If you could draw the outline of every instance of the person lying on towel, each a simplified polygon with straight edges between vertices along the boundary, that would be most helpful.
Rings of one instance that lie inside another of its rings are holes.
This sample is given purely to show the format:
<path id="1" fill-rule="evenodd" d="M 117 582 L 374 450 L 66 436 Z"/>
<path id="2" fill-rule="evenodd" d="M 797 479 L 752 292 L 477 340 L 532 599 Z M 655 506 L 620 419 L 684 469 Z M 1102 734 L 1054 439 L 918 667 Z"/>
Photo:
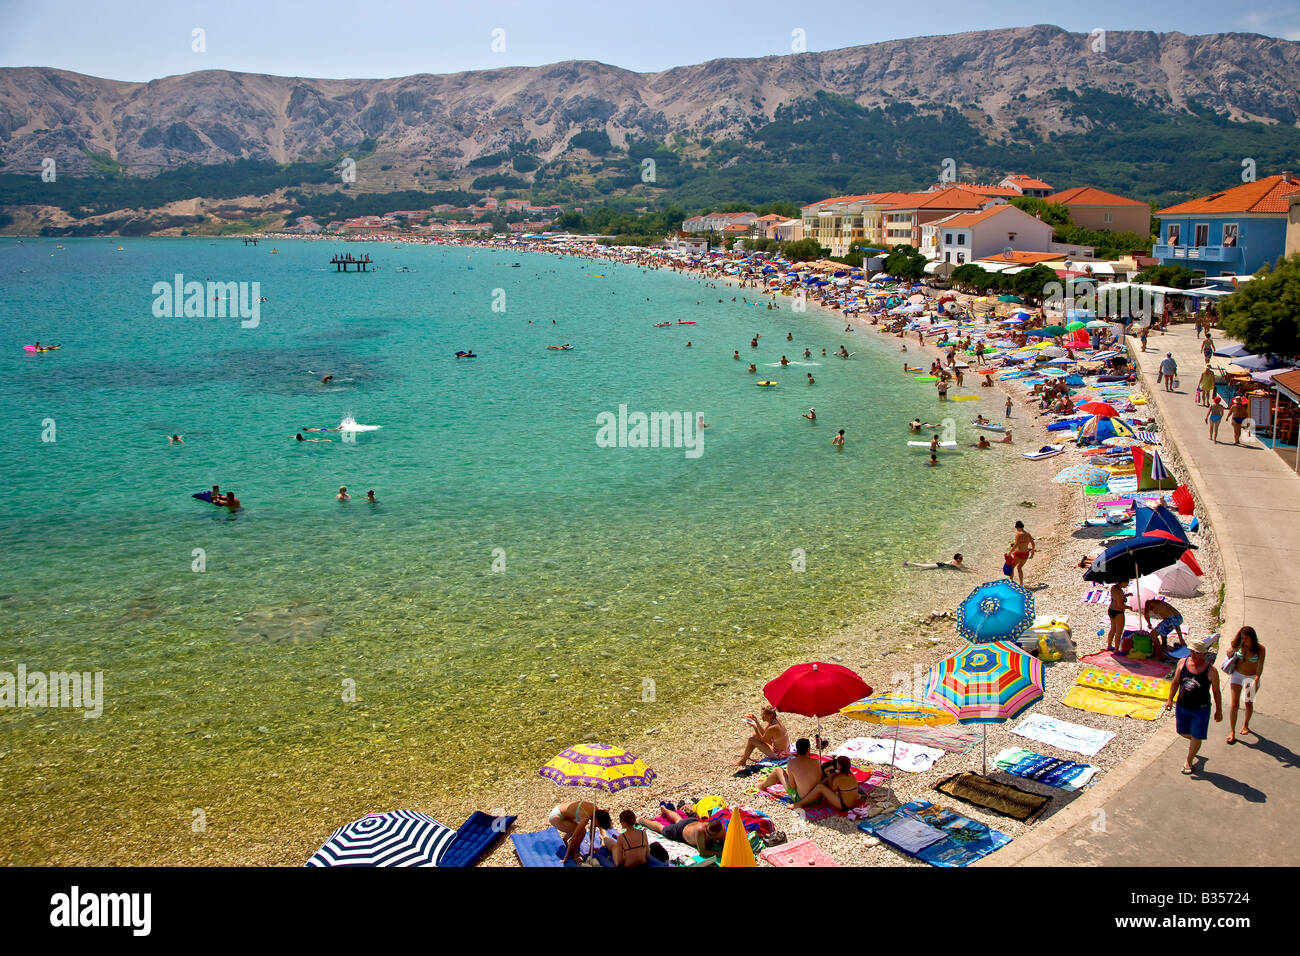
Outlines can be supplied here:
<path id="1" fill-rule="evenodd" d="M 725 836 L 725 828 L 719 820 L 713 819 L 703 821 L 692 814 L 684 814 L 666 807 L 662 811 L 663 816 L 670 821 L 667 825 L 652 819 L 637 819 L 636 823 L 663 836 L 668 839 L 695 847 L 701 856 L 720 854 Z"/>

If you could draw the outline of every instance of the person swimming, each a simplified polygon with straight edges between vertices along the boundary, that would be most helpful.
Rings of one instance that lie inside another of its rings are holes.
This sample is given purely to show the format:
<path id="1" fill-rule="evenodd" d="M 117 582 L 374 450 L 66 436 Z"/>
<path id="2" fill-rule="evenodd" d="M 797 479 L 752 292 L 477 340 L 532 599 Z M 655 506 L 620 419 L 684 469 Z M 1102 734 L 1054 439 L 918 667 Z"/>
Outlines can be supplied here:
<path id="1" fill-rule="evenodd" d="M 909 430 L 914 433 L 919 433 L 922 429 L 922 424 L 919 418 L 914 418 L 909 424 Z"/>
<path id="2" fill-rule="evenodd" d="M 812 353 L 809 348 L 805 348 L 803 355 L 804 359 L 811 358 Z"/>
<path id="3" fill-rule="evenodd" d="M 939 462 L 936 453 L 932 451 L 930 455 L 929 459 L 927 463 L 930 466 L 938 466 Z"/>
<path id="4" fill-rule="evenodd" d="M 780 364 L 782 367 L 786 367 L 789 365 L 789 361 L 787 357 L 783 355 L 780 360 Z"/>
<path id="5" fill-rule="evenodd" d="M 367 491 L 366 498 L 367 502 L 374 504 L 378 503 L 373 489 Z"/>
<path id="6" fill-rule="evenodd" d="M 815 385 L 815 380 L 812 373 L 807 373 L 808 383 L 810 385 Z"/>
<path id="7" fill-rule="evenodd" d="M 331 384 L 333 380 L 334 376 L 332 374 L 328 374 L 323 376 L 321 380 L 321 384 Z"/>
<path id="8" fill-rule="evenodd" d="M 975 447 L 982 449 L 990 448 L 991 446 L 986 436 L 982 435 L 981 434 Z"/>
<path id="9" fill-rule="evenodd" d="M 752 363 L 748 367 L 748 373 L 756 373 L 756 365 Z"/>
<path id="10" fill-rule="evenodd" d="M 348 494 L 345 486 L 341 486 L 336 497 L 337 500 L 342 501 L 347 501 L 351 500 L 351 496 Z"/>
<path id="11" fill-rule="evenodd" d="M 174 434 L 169 437 L 169 444 L 184 444 L 183 440 L 179 434 Z"/>
<path id="12" fill-rule="evenodd" d="M 937 561 L 933 563 L 922 563 L 912 562 L 905 560 L 902 566 L 917 569 L 943 569 L 964 570 L 963 557 L 961 553 L 956 553 L 950 562 L 946 561 Z"/>
<path id="13" fill-rule="evenodd" d="M 816 417 L 815 408 L 810 407 L 808 411 L 801 416 L 811 421 L 815 421 Z"/>
<path id="14" fill-rule="evenodd" d="M 305 439 L 301 433 L 295 435 L 296 442 L 313 443 L 331 443 L 332 439 L 321 439 L 317 438 L 309 439 Z"/>

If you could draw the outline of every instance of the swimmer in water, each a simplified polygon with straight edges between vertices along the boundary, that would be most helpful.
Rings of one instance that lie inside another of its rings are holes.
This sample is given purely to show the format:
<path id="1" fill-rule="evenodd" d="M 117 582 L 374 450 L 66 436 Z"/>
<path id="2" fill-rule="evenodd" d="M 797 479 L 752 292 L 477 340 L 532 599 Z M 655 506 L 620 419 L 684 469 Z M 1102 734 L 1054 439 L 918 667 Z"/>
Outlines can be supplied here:
<path id="1" fill-rule="evenodd" d="M 822 357 L 826 357 L 826 349 L 822 347 L 821 354 Z"/>
<path id="2" fill-rule="evenodd" d="M 332 383 L 333 379 L 333 374 L 327 374 L 321 379 L 321 383 L 327 385 Z"/>
<path id="3" fill-rule="evenodd" d="M 808 383 L 810 385 L 815 385 L 815 380 L 812 373 L 807 373 Z"/>
<path id="4" fill-rule="evenodd" d="M 930 466 L 938 466 L 939 462 L 936 454 L 932 452 L 929 459 L 927 464 Z"/>
<path id="5" fill-rule="evenodd" d="M 802 417 L 815 422 L 816 418 L 815 408 L 810 407 L 808 412 L 802 414 Z"/>
<path id="6" fill-rule="evenodd" d="M 845 430 L 841 428 L 832 440 L 832 444 L 838 449 L 842 450 L 845 440 Z"/>
<path id="7" fill-rule="evenodd" d="M 757 348 L 758 346 L 757 337 L 751 340 L 750 347 L 753 348 Z"/>
<path id="8" fill-rule="evenodd" d="M 991 447 L 991 445 L 985 436 L 981 435 L 975 447 L 982 449 L 986 449 Z"/>
<path id="9" fill-rule="evenodd" d="M 705 423 L 702 415 L 700 415 L 697 420 L 697 427 L 701 429 L 709 427 L 707 423 Z"/>
<path id="10" fill-rule="evenodd" d="M 733 359 L 737 360 L 741 359 L 739 355 L 738 350 L 734 350 L 733 355 Z"/>
<path id="11" fill-rule="evenodd" d="M 1012 443 L 1012 434 L 1010 429 L 1007 429 L 1003 437 L 1000 441 L 1000 443 Z"/>
<path id="12" fill-rule="evenodd" d="M 687 344 L 686 342 L 686 347 L 692 347 L 692 342 L 688 340 Z"/>
<path id="13" fill-rule="evenodd" d="M 214 504 L 217 503 L 225 507 L 232 513 L 240 509 L 242 506 L 241 502 L 233 491 L 228 491 L 223 497 L 221 501 L 217 502 L 214 497 Z"/>
<path id="14" fill-rule="evenodd" d="M 368 503 L 376 504 L 378 503 L 373 489 L 367 491 L 366 499 Z"/>
<path id="15" fill-rule="evenodd" d="M 748 372 L 752 374 L 756 372 L 756 365 L 752 363 L 748 367 Z"/>
<path id="16" fill-rule="evenodd" d="M 922 424 L 919 418 L 909 421 L 909 428 L 911 432 L 917 433 L 921 432 Z"/>
<path id="17" fill-rule="evenodd" d="M 846 347 L 842 345 L 838 354 L 840 357 L 845 358 L 849 357 Z"/>
<path id="18" fill-rule="evenodd" d="M 174 434 L 169 437 L 169 444 L 184 444 L 183 440 L 179 434 Z"/>
<path id="19" fill-rule="evenodd" d="M 803 354 L 803 358 L 811 358 L 811 353 L 810 349 L 806 348 Z"/>
<path id="20" fill-rule="evenodd" d="M 937 452 L 940 446 L 940 439 L 937 434 L 932 436 L 932 439 L 929 447 L 932 454 Z"/>
<path id="21" fill-rule="evenodd" d="M 918 569 L 949 569 L 961 571 L 965 570 L 963 563 L 963 557 L 961 553 L 956 553 L 953 557 L 951 561 L 939 561 L 932 563 L 919 563 L 907 561 L 903 561 L 903 566 Z"/>
<path id="22" fill-rule="evenodd" d="M 787 341 L 792 341 L 793 339 L 792 333 L 787 332 Z"/>
<path id="23" fill-rule="evenodd" d="M 780 366 L 785 367 L 789 365 L 789 361 L 787 357 L 783 355 L 780 361 Z"/>
<path id="24" fill-rule="evenodd" d="M 298 433 L 295 437 L 297 442 L 318 443 L 330 443 L 333 441 L 329 439 L 320 439 L 316 438 L 310 439 L 305 439 L 301 433 Z"/>
<path id="25" fill-rule="evenodd" d="M 351 496 L 348 494 L 345 486 L 341 486 L 337 495 L 336 494 L 336 499 L 340 501 L 347 501 L 351 500 Z"/>

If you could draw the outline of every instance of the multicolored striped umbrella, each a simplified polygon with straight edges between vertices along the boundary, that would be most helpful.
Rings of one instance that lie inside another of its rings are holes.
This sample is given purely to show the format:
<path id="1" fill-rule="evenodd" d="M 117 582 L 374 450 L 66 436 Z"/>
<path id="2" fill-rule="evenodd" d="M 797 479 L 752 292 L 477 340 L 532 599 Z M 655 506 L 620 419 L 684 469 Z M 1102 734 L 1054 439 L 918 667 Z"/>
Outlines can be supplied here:
<path id="1" fill-rule="evenodd" d="M 1016 582 L 1003 579 L 982 584 L 973 590 L 957 609 L 957 633 L 972 644 L 1015 639 L 1033 624 L 1035 603 L 1032 593 Z"/>
<path id="2" fill-rule="evenodd" d="M 1014 644 L 1000 640 L 989 644 L 973 645 L 940 661 L 930 670 L 927 680 L 927 697 L 944 703 L 954 711 L 959 722 L 965 724 L 999 723 L 1014 718 L 1043 698 L 1043 665 L 1041 660 L 1026 653 Z M 985 738 L 984 766 L 987 771 L 987 747 Z"/>
<path id="3" fill-rule="evenodd" d="M 599 744 L 578 744 L 563 751 L 540 769 L 539 774 L 562 786 L 582 786 L 612 792 L 617 792 L 630 787 L 648 786 L 658 775 L 642 761 L 620 748 Z"/>

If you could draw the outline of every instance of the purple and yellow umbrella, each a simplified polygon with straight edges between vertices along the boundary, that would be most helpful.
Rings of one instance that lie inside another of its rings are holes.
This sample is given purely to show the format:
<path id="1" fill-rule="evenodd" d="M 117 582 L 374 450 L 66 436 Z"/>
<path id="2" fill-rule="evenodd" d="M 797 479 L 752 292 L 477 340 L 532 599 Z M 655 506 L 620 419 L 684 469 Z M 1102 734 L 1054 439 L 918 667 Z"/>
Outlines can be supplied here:
<path id="1" fill-rule="evenodd" d="M 617 792 L 630 787 L 647 786 L 658 775 L 641 760 L 620 748 L 599 744 L 578 744 L 563 751 L 540 769 L 539 774 L 562 786 L 581 786 L 613 792 Z"/>
<path id="2" fill-rule="evenodd" d="M 1005 641 L 970 646 L 942 660 L 932 667 L 927 678 L 927 697 L 943 703 L 956 714 L 958 722 L 965 724 L 999 723 L 1014 718 L 1043 698 L 1043 661 L 1026 653 L 1016 645 Z M 983 763 L 987 771 L 986 740 Z"/>

